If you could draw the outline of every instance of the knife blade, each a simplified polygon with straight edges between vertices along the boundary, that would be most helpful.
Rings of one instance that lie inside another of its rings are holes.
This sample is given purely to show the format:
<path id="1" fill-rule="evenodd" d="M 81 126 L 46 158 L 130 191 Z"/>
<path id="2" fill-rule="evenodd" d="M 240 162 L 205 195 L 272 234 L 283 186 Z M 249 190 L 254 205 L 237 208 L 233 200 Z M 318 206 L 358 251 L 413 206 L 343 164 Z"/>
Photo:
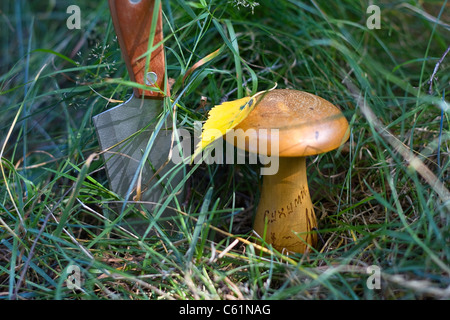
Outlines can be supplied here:
<path id="1" fill-rule="evenodd" d="M 93 120 L 105 162 L 106 171 L 111 190 L 130 202 L 138 199 L 144 203 L 147 210 L 152 211 L 157 208 L 156 204 L 162 203 L 172 190 L 181 180 L 180 174 L 173 175 L 171 180 L 159 181 L 155 174 L 163 175 L 174 166 L 168 159 L 172 140 L 172 131 L 166 128 L 172 126 L 166 118 L 166 123 L 158 122 L 163 110 L 163 99 L 170 94 L 165 75 L 165 60 L 162 28 L 162 11 L 160 1 L 148 0 L 109 0 L 109 6 L 114 27 L 130 79 L 138 84 L 145 85 L 145 89 L 134 87 L 132 96 L 126 102 L 93 117 Z M 160 4 L 158 8 L 154 7 L 156 3 Z M 163 215 L 167 215 L 167 209 Z"/>

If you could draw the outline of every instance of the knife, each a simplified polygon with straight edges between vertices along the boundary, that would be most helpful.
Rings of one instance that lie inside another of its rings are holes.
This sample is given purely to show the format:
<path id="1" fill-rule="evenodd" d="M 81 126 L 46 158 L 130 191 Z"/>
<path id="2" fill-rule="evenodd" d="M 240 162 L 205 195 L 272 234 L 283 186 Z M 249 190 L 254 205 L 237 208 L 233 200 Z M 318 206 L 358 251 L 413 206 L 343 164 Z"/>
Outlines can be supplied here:
<path id="1" fill-rule="evenodd" d="M 140 199 L 148 210 L 152 211 L 171 193 L 171 188 L 177 185 L 181 179 L 180 174 L 172 175 L 172 179 L 167 179 L 158 182 L 155 172 L 161 177 L 174 165 L 168 160 L 172 139 L 172 131 L 166 129 L 173 126 L 166 122 L 157 126 L 163 107 L 163 99 L 170 94 L 165 75 L 165 61 L 164 48 L 162 43 L 163 37 L 162 15 L 161 2 L 153 0 L 109 0 L 109 6 L 114 27 L 130 79 L 138 84 L 145 85 L 145 89 L 134 87 L 133 94 L 128 101 L 93 117 L 99 143 L 105 162 L 106 171 L 111 190 L 125 199 L 125 203 Z M 148 56 L 149 48 L 154 50 Z M 155 7 L 156 2 L 160 7 Z M 155 16 L 158 20 L 154 23 Z"/>

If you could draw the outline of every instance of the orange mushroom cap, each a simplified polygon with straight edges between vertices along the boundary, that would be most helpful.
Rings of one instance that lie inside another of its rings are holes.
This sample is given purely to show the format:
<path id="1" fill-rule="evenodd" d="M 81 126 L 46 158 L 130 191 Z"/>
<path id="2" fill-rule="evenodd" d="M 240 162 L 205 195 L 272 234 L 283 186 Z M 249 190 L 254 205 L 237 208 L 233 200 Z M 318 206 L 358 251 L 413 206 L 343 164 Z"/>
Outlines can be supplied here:
<path id="1" fill-rule="evenodd" d="M 314 155 L 326 152 L 337 148 L 349 139 L 349 127 L 348 122 L 340 109 L 324 99 L 306 92 L 288 89 L 276 89 L 261 95 L 257 100 L 257 104 L 249 115 L 235 127 L 234 136 L 226 135 L 227 141 L 234 144 L 241 139 L 246 139 L 245 149 L 250 152 L 270 155 L 270 147 L 265 148 L 268 152 L 259 152 L 258 145 L 270 146 L 273 139 L 278 138 L 280 157 L 297 157 Z M 278 136 L 269 134 L 271 129 L 278 129 Z M 260 129 L 267 129 L 268 135 L 264 134 Z M 248 143 L 256 138 L 259 143 Z"/>

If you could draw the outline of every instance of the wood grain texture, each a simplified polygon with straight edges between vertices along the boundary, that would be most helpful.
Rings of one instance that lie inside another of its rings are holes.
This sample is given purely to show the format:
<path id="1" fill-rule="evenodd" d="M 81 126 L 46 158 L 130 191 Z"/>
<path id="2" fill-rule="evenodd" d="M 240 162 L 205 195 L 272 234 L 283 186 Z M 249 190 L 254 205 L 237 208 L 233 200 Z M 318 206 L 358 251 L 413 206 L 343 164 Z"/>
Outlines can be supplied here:
<path id="1" fill-rule="evenodd" d="M 152 52 L 150 58 L 149 69 L 145 71 L 146 61 L 146 57 L 141 56 L 148 52 L 153 13 L 155 9 L 159 11 L 155 35 L 150 48 L 159 43 L 163 40 L 162 11 L 161 6 L 154 8 L 155 0 L 143 0 L 139 1 L 125 0 L 109 0 L 109 4 L 113 23 L 127 68 L 131 80 L 141 84 L 146 84 L 145 79 L 147 72 L 154 72 L 157 76 L 157 80 L 155 84 L 150 86 L 159 87 L 164 93 L 165 85 L 165 62 L 164 49 L 162 44 Z M 134 92 L 136 96 L 148 98 L 163 98 L 164 94 L 160 92 L 139 89 L 135 88 Z"/>

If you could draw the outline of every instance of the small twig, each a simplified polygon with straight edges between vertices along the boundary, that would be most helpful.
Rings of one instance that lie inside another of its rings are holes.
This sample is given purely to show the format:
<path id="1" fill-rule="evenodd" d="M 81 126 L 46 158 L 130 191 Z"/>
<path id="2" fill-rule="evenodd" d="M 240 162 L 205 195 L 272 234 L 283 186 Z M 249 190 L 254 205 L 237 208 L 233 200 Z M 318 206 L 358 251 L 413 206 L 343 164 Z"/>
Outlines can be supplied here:
<path id="1" fill-rule="evenodd" d="M 111 277 L 116 280 L 119 280 L 130 281 L 135 283 L 152 291 L 160 296 L 161 296 L 169 300 L 181 299 L 181 297 L 175 293 L 169 294 L 150 284 L 144 281 L 134 277 L 126 276 L 119 274 L 106 272 Z"/>
<path id="2" fill-rule="evenodd" d="M 229 246 L 218 255 L 217 259 L 222 259 L 237 243 L 238 245 L 239 239 L 235 239 Z"/>
<path id="3" fill-rule="evenodd" d="M 432 95 L 432 90 L 433 80 L 435 80 L 435 76 L 446 55 L 450 52 L 450 44 L 446 50 L 443 55 L 436 64 L 433 72 L 431 76 L 429 81 L 428 82 L 430 85 L 428 93 L 431 95 Z"/>
<path id="4" fill-rule="evenodd" d="M 450 285 L 445 288 L 441 288 L 433 285 L 433 283 L 427 280 L 411 280 L 407 279 L 402 275 L 398 274 L 390 275 L 382 272 L 382 277 L 388 281 L 409 289 L 413 290 L 416 292 L 421 293 L 432 296 L 439 299 L 448 299 L 450 296 Z"/>
<path id="5" fill-rule="evenodd" d="M 443 126 L 444 110 L 444 108 L 441 108 L 439 137 L 438 141 L 437 154 L 437 158 L 438 174 L 440 175 L 441 172 L 440 157 L 441 142 Z M 428 90 L 429 95 L 432 95 L 432 91 L 433 82 L 436 78 L 435 76 L 439 68 L 447 54 L 449 53 L 450 49 L 450 44 L 442 56 L 438 61 L 435 66 L 432 74 L 428 83 L 430 84 L 429 91 Z M 445 92 L 444 90 L 443 97 L 443 101 L 445 98 Z"/>
<path id="6" fill-rule="evenodd" d="M 425 294 L 433 296 L 440 299 L 446 299 L 450 297 L 450 285 L 445 288 L 441 288 L 436 286 L 431 282 L 427 280 L 419 280 L 407 279 L 405 275 L 399 274 L 390 274 L 386 272 L 380 272 L 380 277 L 388 282 L 393 283 L 398 285 L 415 291 L 416 292 Z M 350 265 L 346 264 L 344 265 L 338 265 L 324 266 L 318 267 L 311 269 L 320 274 L 329 273 L 327 274 L 340 273 L 351 273 L 355 274 L 368 275 L 367 268 L 369 266 L 364 266 Z"/>

